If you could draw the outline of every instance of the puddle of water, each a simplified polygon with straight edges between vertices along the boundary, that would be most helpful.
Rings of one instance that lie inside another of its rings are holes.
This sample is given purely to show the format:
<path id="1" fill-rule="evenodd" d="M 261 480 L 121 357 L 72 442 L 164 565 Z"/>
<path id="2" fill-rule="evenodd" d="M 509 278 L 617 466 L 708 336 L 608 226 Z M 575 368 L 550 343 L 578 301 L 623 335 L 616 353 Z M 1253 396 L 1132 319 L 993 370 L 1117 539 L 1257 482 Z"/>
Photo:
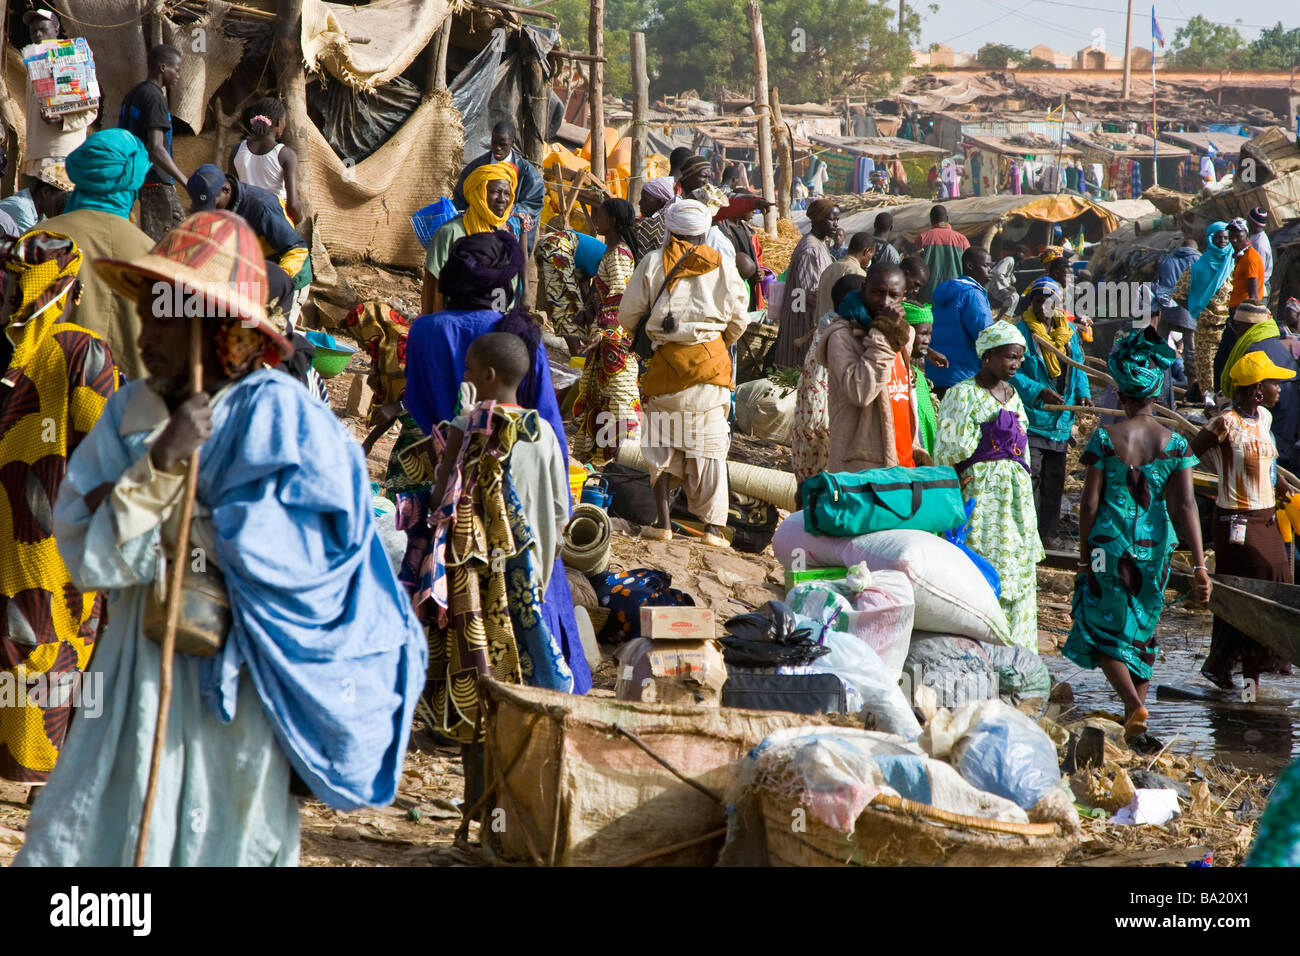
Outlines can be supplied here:
<path id="1" fill-rule="evenodd" d="M 1166 744 L 1177 734 L 1170 751 L 1186 754 L 1191 753 L 1247 771 L 1275 775 L 1300 754 L 1300 674 L 1287 677 L 1265 674 L 1254 705 L 1240 702 L 1241 693 L 1220 692 L 1198 673 L 1209 649 L 1210 616 L 1169 609 L 1157 629 L 1161 651 L 1156 662 L 1147 701 L 1150 732 Z M 1063 656 L 1049 655 L 1043 658 L 1054 680 L 1067 682 L 1073 687 L 1076 711 L 1063 717 L 1066 722 L 1096 710 L 1122 714 L 1123 706 L 1099 669 L 1083 670 Z M 1163 700 L 1156 697 L 1159 685 L 1176 686 L 1196 693 L 1214 693 L 1222 702 Z"/>

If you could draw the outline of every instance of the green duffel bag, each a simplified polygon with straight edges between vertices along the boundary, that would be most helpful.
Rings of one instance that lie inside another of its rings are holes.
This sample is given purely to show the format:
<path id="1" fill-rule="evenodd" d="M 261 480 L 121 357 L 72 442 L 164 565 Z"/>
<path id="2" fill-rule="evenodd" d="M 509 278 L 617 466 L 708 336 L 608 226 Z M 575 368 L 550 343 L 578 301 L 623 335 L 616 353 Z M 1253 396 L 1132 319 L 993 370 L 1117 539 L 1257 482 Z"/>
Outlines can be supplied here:
<path id="1" fill-rule="evenodd" d="M 826 536 L 847 537 L 879 531 L 906 529 L 942 533 L 963 524 L 966 516 L 957 472 L 950 466 L 931 466 L 911 468 L 899 466 L 851 473 L 822 473 L 806 479 L 799 488 L 807 532 Z"/>

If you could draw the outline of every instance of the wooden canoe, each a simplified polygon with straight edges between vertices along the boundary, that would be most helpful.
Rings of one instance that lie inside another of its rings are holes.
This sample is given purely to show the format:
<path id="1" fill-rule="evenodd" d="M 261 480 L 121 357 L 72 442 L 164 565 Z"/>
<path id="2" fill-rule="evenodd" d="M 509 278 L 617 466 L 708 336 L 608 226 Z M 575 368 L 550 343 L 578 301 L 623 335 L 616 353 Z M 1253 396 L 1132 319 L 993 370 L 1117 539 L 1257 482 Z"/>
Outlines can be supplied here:
<path id="1" fill-rule="evenodd" d="M 1270 648 L 1292 664 L 1300 665 L 1300 586 L 1219 574 L 1215 574 L 1209 606 L 1214 613 L 1242 632 Z"/>

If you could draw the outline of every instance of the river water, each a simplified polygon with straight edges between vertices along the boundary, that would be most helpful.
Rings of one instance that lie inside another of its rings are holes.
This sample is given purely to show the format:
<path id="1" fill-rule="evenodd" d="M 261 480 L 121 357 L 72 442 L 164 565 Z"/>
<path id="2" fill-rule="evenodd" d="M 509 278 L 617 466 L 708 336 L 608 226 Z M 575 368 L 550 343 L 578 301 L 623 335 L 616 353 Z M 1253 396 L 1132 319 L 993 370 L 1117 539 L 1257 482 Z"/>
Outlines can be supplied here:
<path id="1" fill-rule="evenodd" d="M 1162 619 L 1158 631 L 1161 650 L 1154 669 L 1147 704 L 1150 714 L 1149 731 L 1163 742 L 1175 738 L 1170 750 L 1230 765 L 1246 771 L 1275 775 L 1300 754 L 1300 673 L 1290 676 L 1264 675 L 1254 703 L 1243 703 L 1241 690 L 1234 693 L 1218 690 L 1198 673 L 1209 648 L 1210 615 L 1169 608 Z M 1055 681 L 1067 681 L 1074 690 L 1074 711 L 1061 716 L 1065 723 L 1094 711 L 1123 712 L 1122 704 L 1099 669 L 1085 671 L 1063 656 L 1045 655 L 1044 660 Z M 1160 686 L 1176 689 L 1175 694 L 1207 698 L 1203 700 L 1172 699 L 1170 692 L 1160 693 Z"/>

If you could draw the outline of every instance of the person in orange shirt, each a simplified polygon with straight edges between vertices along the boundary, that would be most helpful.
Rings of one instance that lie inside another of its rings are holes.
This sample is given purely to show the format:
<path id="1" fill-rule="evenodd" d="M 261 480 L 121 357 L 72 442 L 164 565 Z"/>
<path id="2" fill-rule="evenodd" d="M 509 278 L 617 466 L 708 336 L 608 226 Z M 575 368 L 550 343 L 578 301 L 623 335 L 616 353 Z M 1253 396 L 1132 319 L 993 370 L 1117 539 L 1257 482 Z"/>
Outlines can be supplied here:
<path id="1" fill-rule="evenodd" d="M 1234 268 L 1232 289 L 1228 303 L 1230 316 L 1243 301 L 1258 301 L 1262 299 L 1265 282 L 1265 270 L 1262 258 L 1250 242 L 1249 228 L 1244 219 L 1236 218 L 1229 223 L 1227 231 L 1236 256 L 1236 264 Z"/>

